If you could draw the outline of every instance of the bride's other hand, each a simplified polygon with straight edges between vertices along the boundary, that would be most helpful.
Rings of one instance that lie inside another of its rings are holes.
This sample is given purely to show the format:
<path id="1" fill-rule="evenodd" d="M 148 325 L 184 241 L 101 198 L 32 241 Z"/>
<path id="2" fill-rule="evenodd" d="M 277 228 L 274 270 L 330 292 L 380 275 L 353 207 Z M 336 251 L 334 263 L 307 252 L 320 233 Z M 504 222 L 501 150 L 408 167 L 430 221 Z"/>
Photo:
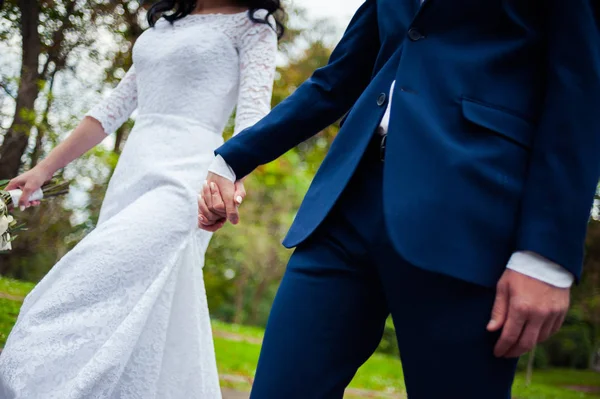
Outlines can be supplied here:
<path id="1" fill-rule="evenodd" d="M 22 193 L 18 204 L 14 204 L 22 209 L 32 205 L 38 205 L 39 201 L 30 202 L 29 199 L 31 195 L 53 176 L 56 171 L 63 168 L 75 159 L 79 157 L 102 141 L 106 137 L 106 133 L 101 123 L 92 117 L 85 117 L 81 122 L 69 136 L 49 153 L 47 157 L 33 168 L 10 181 L 6 188 L 8 190 L 21 189 Z"/>
<path id="2" fill-rule="evenodd" d="M 40 204 L 40 201 L 29 201 L 29 197 L 37 190 L 41 188 L 43 184 L 51 178 L 51 174 L 39 166 L 34 168 L 26 172 L 11 180 L 6 187 L 7 191 L 19 189 L 22 190 L 22 195 L 20 196 L 19 203 L 13 205 L 22 209 L 27 208 L 30 206 L 36 206 Z"/>

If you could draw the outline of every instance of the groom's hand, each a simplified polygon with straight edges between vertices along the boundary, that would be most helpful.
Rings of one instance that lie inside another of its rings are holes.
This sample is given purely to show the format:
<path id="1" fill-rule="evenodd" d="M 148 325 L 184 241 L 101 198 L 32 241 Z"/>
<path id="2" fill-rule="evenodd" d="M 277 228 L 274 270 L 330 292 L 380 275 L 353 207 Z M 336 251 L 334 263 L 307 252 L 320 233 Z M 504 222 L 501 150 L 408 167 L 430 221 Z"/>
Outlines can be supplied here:
<path id="1" fill-rule="evenodd" d="M 238 207 L 242 202 L 246 194 L 242 180 L 234 183 L 223 177 L 209 172 L 198 202 L 199 209 L 198 224 L 200 228 L 210 231 L 215 231 L 222 227 L 227 220 L 236 225 L 239 221 Z"/>
<path id="2" fill-rule="evenodd" d="M 507 269 L 497 285 L 497 292 L 492 314 L 492 319 L 488 325 L 488 330 L 492 332 L 502 329 L 501 336 L 494 350 L 494 354 L 498 357 L 513 358 L 518 357 L 528 352 L 537 344 L 544 341 L 553 334 L 558 331 L 562 324 L 568 310 L 570 298 L 570 289 L 558 288 L 515 271 Z"/>

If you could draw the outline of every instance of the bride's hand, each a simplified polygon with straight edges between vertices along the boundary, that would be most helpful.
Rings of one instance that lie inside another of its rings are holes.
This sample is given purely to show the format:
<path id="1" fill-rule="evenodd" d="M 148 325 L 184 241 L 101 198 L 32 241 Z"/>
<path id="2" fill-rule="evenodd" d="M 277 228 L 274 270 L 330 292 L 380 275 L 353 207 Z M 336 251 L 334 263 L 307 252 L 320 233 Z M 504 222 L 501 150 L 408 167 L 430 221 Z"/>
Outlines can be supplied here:
<path id="1" fill-rule="evenodd" d="M 51 178 L 51 174 L 40 167 L 34 167 L 34 168 L 26 172 L 11 180 L 5 189 L 7 191 L 19 189 L 23 191 L 18 204 L 14 204 L 15 207 L 19 207 L 22 209 L 27 208 L 30 206 L 36 206 L 40 204 L 40 201 L 29 201 L 29 197 L 37 190 L 42 187 L 43 184 Z"/>
<path id="2" fill-rule="evenodd" d="M 221 228 L 225 223 L 228 220 L 235 224 L 239 222 L 238 208 L 243 201 L 246 195 L 243 179 L 238 181 L 234 184 L 223 177 L 210 173 L 198 198 L 198 227 L 205 230 L 213 232 Z"/>

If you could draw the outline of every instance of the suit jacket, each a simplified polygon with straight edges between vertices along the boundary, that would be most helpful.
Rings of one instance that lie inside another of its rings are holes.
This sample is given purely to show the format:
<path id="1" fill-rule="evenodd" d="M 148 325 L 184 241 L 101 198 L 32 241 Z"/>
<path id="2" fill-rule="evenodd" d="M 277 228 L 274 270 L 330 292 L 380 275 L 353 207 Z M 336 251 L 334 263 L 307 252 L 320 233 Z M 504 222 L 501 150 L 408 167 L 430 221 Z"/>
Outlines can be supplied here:
<path id="1" fill-rule="evenodd" d="M 416 266 L 488 286 L 495 285 L 513 251 L 528 250 L 540 254 L 580 277 L 586 226 L 600 171 L 600 6 L 599 0 L 426 0 L 421 7 L 418 0 L 367 0 L 359 9 L 328 62 L 259 123 L 225 143 L 217 151 L 240 177 L 272 160 L 346 114 L 346 118 L 307 195 L 283 244 L 292 248 L 307 239 L 326 216 L 354 172 L 387 106 L 386 94 L 395 79 L 384 171 L 384 209 L 389 236 L 398 252 Z"/>

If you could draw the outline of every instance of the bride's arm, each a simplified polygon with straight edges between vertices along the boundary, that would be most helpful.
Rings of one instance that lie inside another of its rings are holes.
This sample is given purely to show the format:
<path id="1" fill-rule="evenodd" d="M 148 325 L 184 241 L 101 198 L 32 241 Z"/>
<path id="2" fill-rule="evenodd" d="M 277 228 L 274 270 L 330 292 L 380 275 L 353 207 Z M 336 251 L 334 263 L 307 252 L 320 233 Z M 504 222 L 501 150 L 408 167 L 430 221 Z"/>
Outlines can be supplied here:
<path id="1" fill-rule="evenodd" d="M 269 21 L 270 25 L 257 23 L 250 21 L 246 22 L 251 26 L 241 35 L 239 49 L 239 65 L 240 74 L 238 98 L 237 103 L 234 136 L 247 128 L 252 126 L 269 113 L 276 67 L 277 43 L 277 35 L 274 29 L 275 22 L 271 17 Z M 234 172 L 227 164 L 219 154 L 209 169 L 209 171 L 225 177 L 231 180 L 236 180 Z"/>
<path id="2" fill-rule="evenodd" d="M 56 171 L 64 167 L 98 144 L 110 133 L 115 130 L 126 121 L 137 106 L 137 87 L 134 67 L 132 67 L 114 90 L 111 95 L 92 109 L 68 137 L 50 152 L 48 156 L 35 167 L 12 180 L 6 189 L 14 189 L 19 188 L 24 190 L 19 202 L 19 206 L 28 206 L 30 195 L 40 187 L 45 181 L 49 180 Z"/>
<path id="3" fill-rule="evenodd" d="M 354 16 L 342 39 L 333 52 L 328 65 L 318 70 L 289 97 L 275 107 L 271 113 L 253 126 L 245 130 L 216 150 L 216 154 L 224 159 L 238 178 L 245 176 L 258 166 L 271 161 L 303 141 L 314 135 L 338 119 L 349 110 L 369 83 L 380 46 L 377 19 L 377 5 L 375 0 L 366 0 Z"/>
<path id="4" fill-rule="evenodd" d="M 277 35 L 274 29 L 269 25 L 249 21 L 251 27 L 240 37 L 239 60 L 240 79 L 235 121 L 234 136 L 261 120 L 271 109 L 271 100 L 276 66 L 277 44 Z M 270 18 L 270 23 L 274 26 L 275 22 Z"/>
<path id="5" fill-rule="evenodd" d="M 56 147 L 40 165 L 49 172 L 50 176 L 101 142 L 105 137 L 118 129 L 131 115 L 137 107 L 137 88 L 135 67 L 132 66 L 111 94 L 88 112 L 86 116 L 68 138 Z"/>
<path id="6" fill-rule="evenodd" d="M 276 67 L 277 43 L 277 35 L 273 18 L 268 18 L 269 24 L 259 23 L 247 20 L 245 28 L 241 33 L 238 46 L 239 56 L 239 88 L 234 132 L 234 136 L 249 127 L 254 125 L 269 113 Z M 205 185 L 199 203 L 200 213 L 204 219 L 199 217 L 199 226 L 213 232 L 221 227 L 223 223 L 216 223 L 225 215 L 211 212 L 208 208 L 220 209 L 224 213 L 226 206 L 215 195 L 215 200 L 220 202 L 213 204 L 210 200 L 213 195 L 209 187 Z M 209 172 L 225 177 L 232 181 L 236 180 L 234 172 L 219 154 L 209 168 Z M 245 190 L 243 184 L 243 175 L 232 188 L 232 198 L 239 206 L 245 197 Z"/>

